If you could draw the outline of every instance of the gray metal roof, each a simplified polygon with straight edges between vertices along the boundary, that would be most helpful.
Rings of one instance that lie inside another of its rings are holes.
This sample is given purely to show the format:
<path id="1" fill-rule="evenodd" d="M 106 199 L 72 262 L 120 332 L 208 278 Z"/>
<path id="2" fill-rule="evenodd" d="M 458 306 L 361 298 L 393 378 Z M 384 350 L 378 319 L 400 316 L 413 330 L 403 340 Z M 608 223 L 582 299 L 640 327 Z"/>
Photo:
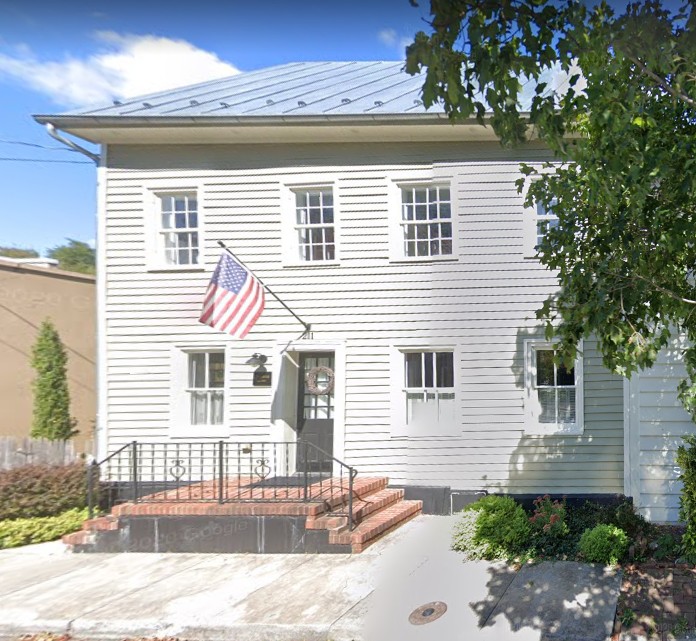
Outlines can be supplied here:
<path id="1" fill-rule="evenodd" d="M 100 118 L 217 118 L 312 117 L 344 117 L 377 115 L 444 114 L 442 107 L 436 106 L 426 110 L 422 103 L 421 94 L 424 75 L 411 76 L 403 70 L 404 61 L 372 61 L 368 62 L 307 62 L 291 63 L 238 74 L 230 77 L 122 101 L 108 106 L 64 113 L 57 117 Z"/>

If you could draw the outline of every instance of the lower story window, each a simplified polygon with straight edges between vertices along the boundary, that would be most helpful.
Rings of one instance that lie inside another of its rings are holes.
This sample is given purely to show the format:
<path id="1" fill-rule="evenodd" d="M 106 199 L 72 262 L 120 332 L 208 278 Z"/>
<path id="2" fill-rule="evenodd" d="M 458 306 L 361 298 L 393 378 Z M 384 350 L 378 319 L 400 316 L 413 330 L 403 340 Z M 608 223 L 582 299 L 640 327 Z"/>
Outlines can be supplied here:
<path id="1" fill-rule="evenodd" d="M 224 385 L 225 373 L 224 352 L 196 352 L 188 354 L 188 385 L 186 391 L 189 398 L 190 418 L 190 425 L 222 425 L 224 418 Z"/>
<path id="2" fill-rule="evenodd" d="M 526 414 L 526 431 L 533 433 L 547 434 L 582 433 L 582 366 L 580 358 L 570 367 L 556 361 L 553 343 L 527 341 L 526 346 L 525 362 Z"/>
<path id="3" fill-rule="evenodd" d="M 454 371 L 454 360 L 452 351 L 414 351 L 404 353 L 405 363 L 405 377 L 406 419 L 407 424 L 420 423 L 448 423 L 454 421 L 455 415 Z"/>

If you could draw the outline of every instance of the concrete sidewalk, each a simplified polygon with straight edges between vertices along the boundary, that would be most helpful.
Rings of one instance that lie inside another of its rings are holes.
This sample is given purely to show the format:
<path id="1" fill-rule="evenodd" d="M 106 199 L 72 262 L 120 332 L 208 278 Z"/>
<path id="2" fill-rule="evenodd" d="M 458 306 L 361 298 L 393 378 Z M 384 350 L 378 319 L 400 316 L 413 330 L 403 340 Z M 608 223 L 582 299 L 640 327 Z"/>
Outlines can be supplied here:
<path id="1" fill-rule="evenodd" d="M 0 638 L 14 639 L 25 633 L 49 631 L 67 632 L 76 638 L 114 640 L 137 636 L 177 636 L 194 641 L 385 641 L 477 639 L 552 639 L 604 641 L 611 633 L 621 577 L 603 568 L 573 563 L 545 563 L 515 572 L 502 564 L 463 562 L 460 555 L 449 550 L 450 533 L 455 517 L 421 516 L 358 555 L 220 555 L 166 554 L 74 555 L 64 552 L 60 543 L 0 551 Z"/>

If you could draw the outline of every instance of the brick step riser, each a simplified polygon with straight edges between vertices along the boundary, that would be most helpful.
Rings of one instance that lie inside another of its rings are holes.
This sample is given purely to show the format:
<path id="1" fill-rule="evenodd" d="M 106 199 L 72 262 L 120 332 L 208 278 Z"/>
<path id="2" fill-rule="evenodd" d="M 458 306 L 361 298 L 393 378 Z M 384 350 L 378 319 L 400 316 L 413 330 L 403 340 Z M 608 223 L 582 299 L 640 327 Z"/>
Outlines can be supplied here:
<path id="1" fill-rule="evenodd" d="M 401 489 L 386 490 L 384 489 L 373 492 L 368 495 L 363 494 L 360 500 L 356 501 L 367 503 L 353 510 L 353 521 L 355 527 L 370 515 L 379 510 L 394 504 L 403 499 L 405 490 Z M 314 518 L 307 518 L 307 529 L 324 529 L 331 530 L 344 529 L 348 524 L 348 520 L 347 516 L 328 513 Z M 378 497 L 376 495 L 387 492 L 384 496 Z M 344 506 L 347 512 L 347 504 Z"/>
<path id="2" fill-rule="evenodd" d="M 400 501 L 399 502 L 377 511 L 372 514 L 358 529 L 351 532 L 330 533 L 329 538 L 330 543 L 340 544 L 363 545 L 382 535 L 400 523 L 413 517 L 422 511 L 422 501 Z"/>

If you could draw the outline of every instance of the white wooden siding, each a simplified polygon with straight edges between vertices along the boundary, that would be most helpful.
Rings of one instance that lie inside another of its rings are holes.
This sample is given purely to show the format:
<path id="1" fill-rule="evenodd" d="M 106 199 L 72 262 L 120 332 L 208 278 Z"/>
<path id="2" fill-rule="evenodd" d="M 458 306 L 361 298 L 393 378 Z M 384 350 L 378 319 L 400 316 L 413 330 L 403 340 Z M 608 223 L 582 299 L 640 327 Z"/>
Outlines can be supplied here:
<path id="1" fill-rule="evenodd" d="M 109 146 L 105 264 L 108 293 L 105 311 L 107 354 L 107 418 L 110 449 L 132 440 L 169 440 L 170 345 L 228 344 L 226 415 L 232 440 L 263 440 L 270 434 L 271 390 L 251 387 L 252 368 L 244 363 L 253 352 L 271 353 L 275 344 L 298 337 L 302 327 L 270 296 L 260 321 L 244 341 L 235 341 L 196 322 L 205 288 L 219 253 L 216 241 L 223 240 L 312 327 L 315 340 L 345 341 L 346 350 L 345 460 L 364 474 L 386 474 L 394 484 L 447 485 L 460 490 L 578 493 L 623 492 L 623 427 L 622 382 L 602 368 L 592 340 L 585 343 L 585 431 L 580 437 L 526 437 L 523 432 L 523 339 L 543 335 L 533 314 L 557 283 L 536 261 L 523 258 L 522 198 L 515 186 L 520 161 L 545 161 L 547 152 L 533 146 L 512 153 L 489 143 L 254 146 Z M 389 351 L 393 345 L 418 338 L 457 346 L 461 434 L 454 437 L 409 438 L 391 436 Z M 414 168 L 452 176 L 453 210 L 457 217 L 458 255 L 441 262 L 390 262 L 388 183 Z M 281 208 L 282 184 L 332 176 L 340 196 L 340 265 L 282 267 L 281 216 L 292 215 Z M 199 185 L 205 223 L 204 270 L 147 272 L 146 219 L 157 213 L 145 210 L 148 190 L 168 185 L 172 187 Z"/>
<path id="2" fill-rule="evenodd" d="M 681 436 L 694 432 L 694 424 L 687 412 L 683 409 L 677 396 L 677 386 L 685 375 L 685 369 L 679 353 L 679 346 L 676 342 L 670 349 L 661 351 L 654 367 L 635 376 L 632 381 L 633 397 L 630 431 L 630 438 L 635 439 L 638 445 L 634 449 L 638 460 L 632 463 L 637 467 L 637 495 L 634 499 L 641 512 L 654 522 L 674 522 L 678 520 L 679 502 L 681 484 L 678 479 L 679 469 L 676 464 L 676 449 L 683 442 Z"/>

